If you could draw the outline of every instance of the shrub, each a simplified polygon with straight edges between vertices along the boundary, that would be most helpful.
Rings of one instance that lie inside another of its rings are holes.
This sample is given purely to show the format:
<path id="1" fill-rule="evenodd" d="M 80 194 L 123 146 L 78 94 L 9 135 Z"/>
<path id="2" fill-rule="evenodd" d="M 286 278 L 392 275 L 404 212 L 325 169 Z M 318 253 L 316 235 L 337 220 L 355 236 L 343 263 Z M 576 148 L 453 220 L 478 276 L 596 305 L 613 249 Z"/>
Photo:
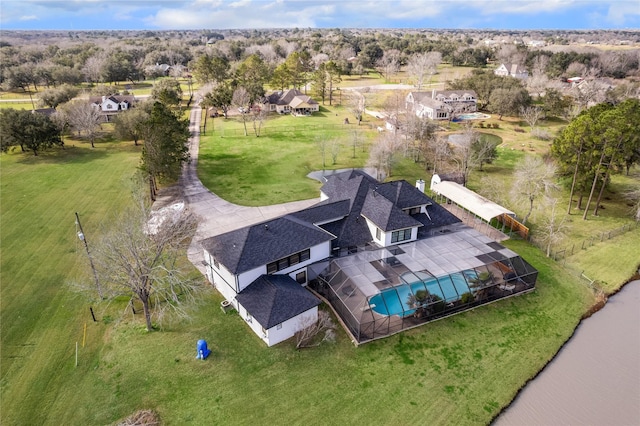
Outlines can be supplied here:
<path id="1" fill-rule="evenodd" d="M 548 141 L 553 139 L 553 137 L 549 131 L 545 129 L 538 128 L 535 128 L 531 131 L 531 135 L 535 138 L 541 140 Z"/>
<path id="2" fill-rule="evenodd" d="M 461 294 L 460 300 L 462 304 L 472 303 L 475 299 L 474 295 L 472 293 L 468 292 Z"/>
<path id="3" fill-rule="evenodd" d="M 525 133 L 525 130 L 519 127 L 515 127 L 514 130 L 515 132 L 520 133 Z"/>

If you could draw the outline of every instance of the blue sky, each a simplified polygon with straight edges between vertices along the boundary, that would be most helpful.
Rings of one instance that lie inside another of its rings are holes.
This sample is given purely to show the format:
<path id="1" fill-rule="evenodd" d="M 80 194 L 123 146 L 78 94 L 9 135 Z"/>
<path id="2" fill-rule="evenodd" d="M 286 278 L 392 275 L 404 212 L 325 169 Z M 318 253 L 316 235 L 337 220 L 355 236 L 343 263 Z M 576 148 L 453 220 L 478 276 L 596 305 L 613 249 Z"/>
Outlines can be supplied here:
<path id="1" fill-rule="evenodd" d="M 478 29 L 640 29 L 640 0 L 377 0 L 232 0 L 15 0 L 0 0 L 0 28 L 4 30 L 21 29 L 90 30 L 94 29 L 113 30 L 125 29 L 140 30 L 262 28 L 431 28 Z"/>

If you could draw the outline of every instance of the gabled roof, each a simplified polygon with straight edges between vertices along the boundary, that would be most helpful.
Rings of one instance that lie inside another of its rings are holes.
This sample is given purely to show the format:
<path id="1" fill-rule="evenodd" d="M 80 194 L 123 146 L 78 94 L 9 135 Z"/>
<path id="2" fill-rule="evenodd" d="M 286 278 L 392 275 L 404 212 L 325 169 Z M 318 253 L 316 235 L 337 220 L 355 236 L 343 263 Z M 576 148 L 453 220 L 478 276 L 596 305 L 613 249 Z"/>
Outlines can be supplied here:
<path id="1" fill-rule="evenodd" d="M 394 203 L 373 189 L 368 192 L 360 214 L 368 219 L 385 232 L 413 227 L 423 225 L 395 206 Z"/>
<path id="2" fill-rule="evenodd" d="M 120 103 L 125 102 L 131 104 L 135 101 L 135 96 L 131 95 L 111 95 L 104 98 L 109 100 L 115 103 Z M 103 101 L 103 97 L 99 96 L 89 97 L 89 102 L 97 105 L 101 105 Z"/>
<path id="3" fill-rule="evenodd" d="M 393 202 L 398 208 L 403 209 L 425 205 L 431 205 L 432 201 L 429 197 L 404 180 L 403 180 L 384 183 L 377 186 L 377 192 Z"/>
<path id="4" fill-rule="evenodd" d="M 275 92 L 269 95 L 267 98 L 268 103 L 278 105 L 288 105 L 294 108 L 299 108 L 306 106 L 302 104 L 314 105 L 318 103 L 309 96 L 304 94 L 296 89 L 287 89 L 289 90 Z"/>
<path id="5" fill-rule="evenodd" d="M 265 329 L 269 329 L 319 305 L 322 301 L 287 275 L 262 275 L 237 295 L 236 299 L 259 324 Z"/>
<path id="6" fill-rule="evenodd" d="M 322 243 L 333 240 L 335 236 L 308 222 L 299 219 L 291 214 L 278 218 L 229 232 L 206 239 L 201 242 L 204 248 L 232 273 L 239 274 L 291 255 Z"/>

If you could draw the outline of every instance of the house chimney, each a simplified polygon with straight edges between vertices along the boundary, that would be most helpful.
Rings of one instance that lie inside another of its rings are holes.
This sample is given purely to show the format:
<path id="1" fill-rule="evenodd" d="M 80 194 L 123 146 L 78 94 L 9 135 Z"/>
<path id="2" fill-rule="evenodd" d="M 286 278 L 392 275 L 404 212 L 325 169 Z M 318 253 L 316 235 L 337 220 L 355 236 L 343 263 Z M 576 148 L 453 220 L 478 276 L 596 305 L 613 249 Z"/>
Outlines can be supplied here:
<path id="1" fill-rule="evenodd" d="M 436 89 L 432 89 L 432 99 L 435 99 L 436 97 Z"/>
<path id="2" fill-rule="evenodd" d="M 103 95 L 102 98 L 102 103 L 105 103 L 106 99 L 106 96 Z"/>
<path id="3" fill-rule="evenodd" d="M 425 181 L 421 179 L 418 179 L 416 182 L 416 188 L 422 192 L 423 193 L 424 193 L 425 187 Z"/>

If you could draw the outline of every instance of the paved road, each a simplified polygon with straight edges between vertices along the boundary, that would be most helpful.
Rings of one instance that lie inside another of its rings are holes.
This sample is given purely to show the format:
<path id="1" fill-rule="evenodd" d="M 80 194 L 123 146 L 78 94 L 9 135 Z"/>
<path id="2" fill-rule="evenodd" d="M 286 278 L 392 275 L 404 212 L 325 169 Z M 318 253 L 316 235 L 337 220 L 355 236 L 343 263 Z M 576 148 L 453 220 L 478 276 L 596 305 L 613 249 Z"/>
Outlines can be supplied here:
<path id="1" fill-rule="evenodd" d="M 206 272 L 202 262 L 204 258 L 199 240 L 274 218 L 288 213 L 301 210 L 320 201 L 319 198 L 263 207 L 248 207 L 235 204 L 226 201 L 210 191 L 203 185 L 197 176 L 197 169 L 200 135 L 200 122 L 202 110 L 198 105 L 191 109 L 190 120 L 190 130 L 189 149 L 191 161 L 184 166 L 182 175 L 179 181 L 179 187 L 182 197 L 191 210 L 201 218 L 196 234 L 188 251 L 188 258 L 202 273 Z M 158 205 L 166 204 L 168 200 L 176 201 L 176 191 L 168 191 L 165 197 L 158 197 Z"/>

